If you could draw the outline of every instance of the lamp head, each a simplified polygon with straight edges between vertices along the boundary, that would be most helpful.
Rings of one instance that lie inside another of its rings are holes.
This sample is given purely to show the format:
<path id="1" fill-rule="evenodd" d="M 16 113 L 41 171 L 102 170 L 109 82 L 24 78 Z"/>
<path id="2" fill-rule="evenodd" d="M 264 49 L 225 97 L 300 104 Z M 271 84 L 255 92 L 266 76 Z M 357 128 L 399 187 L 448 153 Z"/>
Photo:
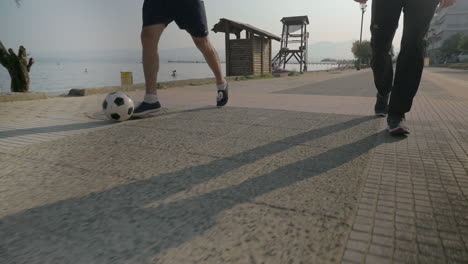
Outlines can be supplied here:
<path id="1" fill-rule="evenodd" d="M 360 7 L 363 12 L 365 12 L 367 8 L 367 4 L 366 3 L 362 3 L 361 2 Z"/>

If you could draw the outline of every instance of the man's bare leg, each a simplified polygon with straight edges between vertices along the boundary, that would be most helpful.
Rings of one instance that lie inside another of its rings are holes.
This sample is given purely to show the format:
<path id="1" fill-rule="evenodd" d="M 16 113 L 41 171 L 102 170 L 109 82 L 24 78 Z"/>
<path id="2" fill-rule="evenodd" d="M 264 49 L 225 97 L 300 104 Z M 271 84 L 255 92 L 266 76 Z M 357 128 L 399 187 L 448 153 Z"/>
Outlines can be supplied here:
<path id="1" fill-rule="evenodd" d="M 218 54 L 208 38 L 209 37 L 192 37 L 195 44 L 200 51 L 201 51 L 205 58 L 209 66 L 213 72 L 216 78 L 217 84 L 220 85 L 224 84 L 225 82 L 222 71 L 220 59 Z"/>
<path id="2" fill-rule="evenodd" d="M 203 54 L 209 66 L 213 72 L 216 78 L 218 94 L 217 99 L 217 106 L 220 107 L 224 106 L 228 103 L 229 95 L 228 88 L 228 84 L 223 76 L 219 55 L 207 37 L 192 37 L 194 42 L 197 47 Z"/>
<path id="3" fill-rule="evenodd" d="M 137 117 L 158 111 L 161 107 L 157 94 L 157 75 L 159 71 L 159 55 L 158 46 L 160 38 L 166 26 L 165 24 L 158 24 L 144 27 L 141 34 L 141 38 L 143 50 L 143 65 L 145 78 L 146 92 L 143 102 L 139 105 L 136 108 L 133 115 Z"/>
<path id="4" fill-rule="evenodd" d="M 143 64 L 147 94 L 157 94 L 157 75 L 159 71 L 159 55 L 158 46 L 160 38 L 166 26 L 163 24 L 159 24 L 155 25 L 149 26 L 143 28 L 141 35 L 141 39 L 143 51 Z"/>

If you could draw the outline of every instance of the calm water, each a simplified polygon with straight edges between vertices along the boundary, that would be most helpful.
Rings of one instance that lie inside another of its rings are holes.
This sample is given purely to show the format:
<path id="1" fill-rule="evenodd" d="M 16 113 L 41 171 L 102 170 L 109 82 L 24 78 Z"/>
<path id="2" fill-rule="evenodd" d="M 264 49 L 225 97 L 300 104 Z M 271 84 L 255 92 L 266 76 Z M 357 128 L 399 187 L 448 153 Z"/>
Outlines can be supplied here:
<path id="1" fill-rule="evenodd" d="M 49 59 L 38 59 L 32 69 L 30 74 L 31 80 L 31 92 L 46 92 L 52 94 L 57 94 L 68 93 L 69 90 L 75 88 L 90 88 L 120 85 L 120 71 L 127 71 L 133 72 L 134 79 L 134 83 L 144 83 L 144 77 L 142 68 L 142 64 L 135 60 L 135 62 L 90 62 L 83 61 L 75 62 L 71 61 L 65 62 L 59 62 Z M 162 63 L 158 80 L 165 81 L 191 79 L 212 77 L 212 73 L 207 64 L 201 63 Z M 0 93 L 5 93 L 10 92 L 10 78 L 7 71 L 2 67 L 0 67 Z M 325 70 L 336 66 L 334 65 L 310 65 L 309 71 Z M 177 70 L 178 75 L 175 79 L 171 76 L 172 70 Z M 298 70 L 298 65 L 290 65 L 289 70 Z M 84 69 L 88 70 L 87 74 Z"/>

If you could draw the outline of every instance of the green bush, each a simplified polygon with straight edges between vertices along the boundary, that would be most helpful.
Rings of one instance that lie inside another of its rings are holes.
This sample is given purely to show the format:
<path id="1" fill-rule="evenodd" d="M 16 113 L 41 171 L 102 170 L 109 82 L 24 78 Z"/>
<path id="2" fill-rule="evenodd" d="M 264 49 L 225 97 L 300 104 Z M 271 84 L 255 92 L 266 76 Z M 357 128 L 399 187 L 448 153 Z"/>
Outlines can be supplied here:
<path id="1" fill-rule="evenodd" d="M 292 77 L 295 76 L 301 76 L 301 74 L 297 72 L 291 72 L 287 75 Z"/>
<path id="2" fill-rule="evenodd" d="M 461 51 L 468 52 L 468 34 L 466 34 L 462 36 L 459 42 L 458 49 Z"/>
<path id="3" fill-rule="evenodd" d="M 251 80 L 260 79 L 266 79 L 273 78 L 273 75 L 269 73 L 268 74 L 252 75 L 243 76 L 239 76 L 235 78 L 235 81 Z"/>
<path id="4" fill-rule="evenodd" d="M 370 41 L 365 40 L 360 44 L 358 40 L 354 42 L 351 50 L 354 55 L 356 59 L 360 60 L 363 63 L 369 63 L 372 56 L 372 50 Z"/>

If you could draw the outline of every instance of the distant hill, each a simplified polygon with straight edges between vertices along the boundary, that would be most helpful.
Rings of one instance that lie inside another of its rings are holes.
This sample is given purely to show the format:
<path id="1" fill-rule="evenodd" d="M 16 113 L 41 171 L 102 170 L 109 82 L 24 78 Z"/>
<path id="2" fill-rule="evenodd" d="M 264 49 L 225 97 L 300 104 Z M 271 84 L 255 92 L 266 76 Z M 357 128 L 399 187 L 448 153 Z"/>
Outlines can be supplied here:
<path id="1" fill-rule="evenodd" d="M 107 51 L 62 51 L 31 53 L 31 56 L 35 58 L 39 62 L 50 62 L 54 63 L 67 62 L 98 62 L 121 63 L 126 63 L 141 62 L 141 51 L 137 50 L 109 50 Z"/>
<path id="2" fill-rule="evenodd" d="M 351 53 L 352 41 L 342 42 L 338 43 L 330 42 L 323 42 L 313 43 L 309 44 L 309 60 L 312 62 L 319 62 L 324 59 L 334 59 L 338 60 L 345 59 L 353 59 L 353 54 Z M 163 50 L 162 49 L 160 53 L 161 59 L 165 61 L 170 60 L 197 61 L 204 60 L 202 54 L 195 48 L 186 48 Z M 225 53 L 224 49 L 217 49 L 222 61 L 226 60 L 225 59 Z M 277 50 L 273 52 L 273 57 L 278 52 Z"/>
<path id="3" fill-rule="evenodd" d="M 54 62 L 65 61 L 79 61 L 122 62 L 141 62 L 141 50 L 114 50 L 112 51 L 69 51 L 40 53 L 32 54 L 35 58 L 39 58 L 42 61 L 50 61 Z M 312 62 L 319 62 L 324 59 L 334 59 L 338 60 L 345 59 L 352 59 L 353 57 L 351 51 L 352 41 L 338 43 L 332 42 L 325 42 L 309 43 L 309 60 Z M 160 51 L 160 57 L 162 62 L 173 61 L 204 61 L 203 55 L 194 47 L 188 48 L 166 49 Z M 225 53 L 224 49 L 218 49 L 219 55 L 222 61 L 225 61 Z M 273 57 L 278 52 L 274 50 L 273 53 Z"/>
<path id="4" fill-rule="evenodd" d="M 337 62 L 337 60 L 336 59 L 326 58 L 327 59 L 323 59 L 319 62 Z"/>
<path id="5" fill-rule="evenodd" d="M 338 60 L 345 59 L 353 59 L 353 55 L 351 49 L 353 41 L 349 41 L 347 42 L 338 42 L 340 43 L 332 42 L 321 42 L 313 43 L 309 44 L 309 56 L 310 60 L 314 62 L 318 62 L 324 59 L 334 59 Z"/>
<path id="6" fill-rule="evenodd" d="M 165 50 L 161 50 L 160 53 L 160 57 L 162 61 L 166 61 L 166 62 L 170 60 L 173 61 L 203 61 L 205 60 L 203 56 L 199 50 L 197 48 L 193 47 L 194 48 L 182 48 Z M 218 50 L 219 55 L 222 61 L 223 59 L 224 62 L 224 50 Z"/>

